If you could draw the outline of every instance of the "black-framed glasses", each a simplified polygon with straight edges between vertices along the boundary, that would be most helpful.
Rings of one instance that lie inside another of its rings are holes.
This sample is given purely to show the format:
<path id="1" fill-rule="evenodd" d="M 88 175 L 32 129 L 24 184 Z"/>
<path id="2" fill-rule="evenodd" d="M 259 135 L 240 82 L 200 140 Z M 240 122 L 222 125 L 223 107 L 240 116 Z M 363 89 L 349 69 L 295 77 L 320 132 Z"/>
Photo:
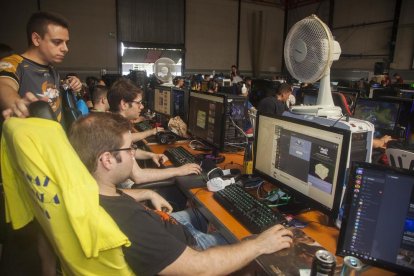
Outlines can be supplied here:
<path id="1" fill-rule="evenodd" d="M 135 151 L 139 148 L 138 147 L 136 144 L 132 144 L 131 147 L 127 148 L 121 148 L 117 149 L 109 150 L 109 152 L 124 151 Z"/>
<path id="2" fill-rule="evenodd" d="M 140 101 L 131 100 L 133 101 L 130 101 L 139 105 L 143 105 L 144 104 L 142 100 Z"/>

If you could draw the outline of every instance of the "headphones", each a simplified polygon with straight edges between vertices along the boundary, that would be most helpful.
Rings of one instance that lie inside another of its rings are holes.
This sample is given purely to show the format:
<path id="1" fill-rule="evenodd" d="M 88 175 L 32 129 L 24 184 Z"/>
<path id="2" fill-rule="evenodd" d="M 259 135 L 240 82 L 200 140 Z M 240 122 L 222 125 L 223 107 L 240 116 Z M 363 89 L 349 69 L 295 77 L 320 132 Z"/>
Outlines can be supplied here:
<path id="1" fill-rule="evenodd" d="M 236 183 L 236 182 L 240 176 L 240 170 L 236 169 L 231 169 L 223 170 L 217 167 L 210 170 L 207 174 L 207 186 L 208 190 L 212 192 L 216 192 L 223 189 L 228 185 Z M 227 176 L 226 179 L 221 178 L 224 177 Z"/>
<path id="2" fill-rule="evenodd" d="M 163 131 L 165 132 L 157 132 L 156 135 L 156 139 L 159 145 L 160 144 L 171 144 L 175 142 L 176 140 L 176 135 L 174 135 L 174 133 L 167 131 Z"/>

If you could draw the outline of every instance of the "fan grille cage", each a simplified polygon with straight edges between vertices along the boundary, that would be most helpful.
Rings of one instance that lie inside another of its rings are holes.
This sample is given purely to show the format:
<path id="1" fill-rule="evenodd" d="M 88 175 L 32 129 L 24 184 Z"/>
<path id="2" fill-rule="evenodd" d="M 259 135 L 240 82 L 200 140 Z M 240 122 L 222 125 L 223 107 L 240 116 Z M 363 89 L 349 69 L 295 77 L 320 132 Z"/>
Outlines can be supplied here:
<path id="1" fill-rule="evenodd" d="M 318 81 L 326 72 L 330 67 L 332 63 L 332 52 L 333 40 L 332 35 L 328 27 L 320 19 L 315 16 L 310 16 L 296 23 L 290 30 L 286 39 L 284 50 L 285 62 L 288 70 L 294 78 L 298 79 L 299 81 L 312 83 Z M 305 45 L 306 50 L 301 49 L 299 50 L 307 55 L 302 59 L 297 59 L 298 44 Z"/>

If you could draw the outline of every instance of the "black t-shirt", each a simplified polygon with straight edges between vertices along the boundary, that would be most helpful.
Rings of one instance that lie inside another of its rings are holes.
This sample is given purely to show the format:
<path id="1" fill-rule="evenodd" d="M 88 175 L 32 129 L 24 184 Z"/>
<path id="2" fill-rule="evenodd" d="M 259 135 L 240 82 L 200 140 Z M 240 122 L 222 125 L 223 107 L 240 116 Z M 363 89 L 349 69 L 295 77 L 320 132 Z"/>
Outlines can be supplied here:
<path id="1" fill-rule="evenodd" d="M 132 198 L 122 193 L 120 196 L 106 196 L 100 195 L 100 204 L 111 216 L 124 234 L 128 237 L 132 244 L 130 247 L 124 247 L 123 250 L 127 262 L 136 275 L 155 275 L 172 263 L 182 254 L 187 245 L 191 245 L 193 241 L 192 237 L 180 223 L 166 213 L 152 210 L 137 202 Z"/>
<path id="2" fill-rule="evenodd" d="M 258 112 L 262 114 L 267 114 L 282 115 L 283 112 L 288 110 L 287 106 L 284 102 L 277 100 L 275 96 L 270 96 L 261 100 L 258 106 Z"/>

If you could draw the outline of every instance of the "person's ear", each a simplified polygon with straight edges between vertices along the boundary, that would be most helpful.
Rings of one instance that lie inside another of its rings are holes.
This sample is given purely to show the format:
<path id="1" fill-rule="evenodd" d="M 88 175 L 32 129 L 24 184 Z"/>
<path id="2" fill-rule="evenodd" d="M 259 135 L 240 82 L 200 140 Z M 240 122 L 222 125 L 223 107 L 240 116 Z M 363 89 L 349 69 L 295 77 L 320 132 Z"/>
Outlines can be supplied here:
<path id="1" fill-rule="evenodd" d="M 34 32 L 33 32 L 31 36 L 32 41 L 33 45 L 38 46 L 40 45 L 40 40 L 42 39 L 40 35 L 38 33 Z"/>
<path id="2" fill-rule="evenodd" d="M 122 111 L 126 110 L 130 108 L 130 104 L 124 100 L 122 99 L 121 98 L 120 105 L 120 110 Z"/>
<path id="3" fill-rule="evenodd" d="M 113 161 L 114 159 L 111 153 L 109 152 L 105 152 L 100 155 L 99 160 L 100 164 L 106 169 L 111 169 L 112 165 L 113 165 Z"/>

